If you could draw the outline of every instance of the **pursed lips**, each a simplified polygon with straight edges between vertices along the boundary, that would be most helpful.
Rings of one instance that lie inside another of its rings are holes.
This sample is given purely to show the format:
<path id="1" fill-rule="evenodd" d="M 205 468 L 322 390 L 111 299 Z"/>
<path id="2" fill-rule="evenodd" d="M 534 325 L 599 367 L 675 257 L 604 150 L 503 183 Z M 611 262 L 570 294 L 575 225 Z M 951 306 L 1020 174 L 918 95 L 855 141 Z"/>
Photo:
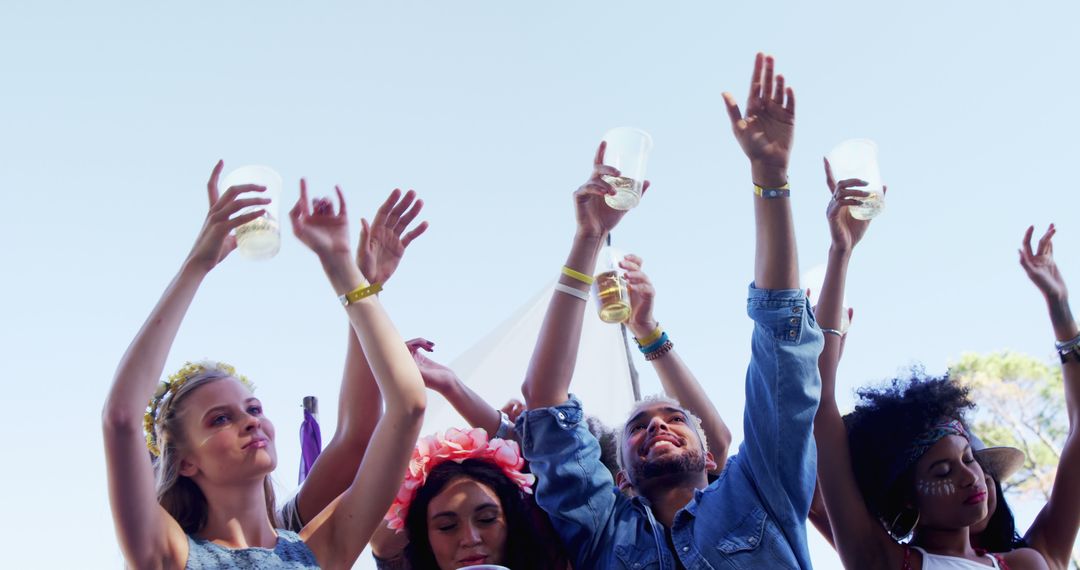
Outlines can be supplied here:
<path id="1" fill-rule="evenodd" d="M 268 438 L 260 436 L 255 436 L 247 443 L 241 447 L 245 450 L 254 445 L 258 446 L 260 448 L 266 447 L 266 443 L 268 442 Z"/>

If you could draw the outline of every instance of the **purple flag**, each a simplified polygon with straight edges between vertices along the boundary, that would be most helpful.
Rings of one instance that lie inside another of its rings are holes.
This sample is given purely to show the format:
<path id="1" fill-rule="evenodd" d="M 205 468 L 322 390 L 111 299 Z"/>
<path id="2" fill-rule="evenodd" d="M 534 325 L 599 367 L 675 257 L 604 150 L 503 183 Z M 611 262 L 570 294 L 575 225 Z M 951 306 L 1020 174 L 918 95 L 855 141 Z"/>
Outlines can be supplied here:
<path id="1" fill-rule="evenodd" d="M 304 420 L 300 429 L 300 435 L 302 454 L 299 472 L 299 482 L 301 483 L 305 480 L 316 460 L 321 452 L 321 433 L 319 423 L 315 417 L 309 410 L 304 409 Z"/>

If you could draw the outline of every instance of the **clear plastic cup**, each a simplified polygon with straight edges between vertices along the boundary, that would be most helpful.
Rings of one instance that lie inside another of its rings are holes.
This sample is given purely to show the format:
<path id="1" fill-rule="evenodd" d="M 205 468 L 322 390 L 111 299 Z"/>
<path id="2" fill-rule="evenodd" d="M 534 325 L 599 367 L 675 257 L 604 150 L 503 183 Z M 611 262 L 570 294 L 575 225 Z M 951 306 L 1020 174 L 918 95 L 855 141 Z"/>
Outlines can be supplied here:
<path id="1" fill-rule="evenodd" d="M 636 206 L 640 200 L 645 177 L 647 159 L 653 145 L 651 136 L 643 130 L 631 127 L 620 127 L 609 130 L 602 139 L 607 143 L 603 163 L 618 169 L 621 175 L 617 176 L 602 175 L 603 180 L 614 187 L 618 194 L 604 197 L 607 205 L 616 210 L 629 210 Z"/>
<path id="2" fill-rule="evenodd" d="M 270 259 L 280 251 L 279 202 L 283 183 L 282 177 L 271 168 L 259 165 L 246 165 L 231 171 L 219 184 L 219 192 L 223 193 L 231 186 L 250 184 L 263 186 L 267 189 L 256 196 L 272 200 L 269 204 L 240 209 L 240 214 L 260 209 L 265 210 L 264 215 L 235 229 L 237 248 L 244 257 L 255 260 Z"/>
<path id="3" fill-rule="evenodd" d="M 876 143 L 868 139 L 850 139 L 839 144 L 830 151 L 827 156 L 835 181 L 856 178 L 868 182 L 866 186 L 857 189 L 869 192 L 870 196 L 861 199 L 863 205 L 850 207 L 850 212 L 855 219 L 864 220 L 872 219 L 881 213 L 885 204 L 885 196 L 878 163 L 878 151 Z"/>

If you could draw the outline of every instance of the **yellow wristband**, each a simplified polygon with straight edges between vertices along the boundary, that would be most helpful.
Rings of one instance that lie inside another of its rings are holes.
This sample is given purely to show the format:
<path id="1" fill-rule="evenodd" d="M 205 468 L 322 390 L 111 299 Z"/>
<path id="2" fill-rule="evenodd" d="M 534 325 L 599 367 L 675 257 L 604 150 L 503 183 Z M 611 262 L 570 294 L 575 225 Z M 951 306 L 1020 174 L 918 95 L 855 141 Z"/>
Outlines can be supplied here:
<path id="1" fill-rule="evenodd" d="M 754 194 L 759 197 L 766 198 L 771 198 L 790 197 L 790 187 L 789 183 L 785 183 L 784 185 L 777 188 L 765 188 L 756 184 L 754 186 Z"/>
<path id="2" fill-rule="evenodd" d="M 577 271 L 566 266 L 562 266 L 562 274 L 590 286 L 594 283 L 594 278 L 591 276 Z"/>
<path id="3" fill-rule="evenodd" d="M 647 336 L 643 338 L 639 339 L 634 338 L 640 346 L 647 346 L 655 342 L 660 338 L 663 333 L 662 329 L 658 324 L 654 331 Z"/>
<path id="4" fill-rule="evenodd" d="M 344 307 L 351 304 L 355 303 L 364 298 L 379 293 L 382 289 L 382 283 L 376 283 L 368 285 L 361 285 L 356 289 L 338 297 Z"/>

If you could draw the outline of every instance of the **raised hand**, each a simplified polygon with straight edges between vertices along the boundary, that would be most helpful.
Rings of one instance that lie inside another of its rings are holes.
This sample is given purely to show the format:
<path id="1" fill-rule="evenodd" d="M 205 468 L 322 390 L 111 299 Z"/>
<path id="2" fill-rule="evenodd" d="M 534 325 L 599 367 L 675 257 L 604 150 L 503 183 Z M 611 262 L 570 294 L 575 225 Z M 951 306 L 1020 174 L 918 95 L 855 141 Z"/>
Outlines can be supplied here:
<path id="1" fill-rule="evenodd" d="M 631 308 L 631 315 L 627 324 L 636 337 L 642 338 L 655 330 L 657 323 L 652 314 L 652 307 L 655 295 L 655 290 L 648 277 L 641 269 L 643 262 L 641 258 L 632 254 L 628 254 L 618 263 L 626 272 L 625 276 L 628 286 Z"/>
<path id="2" fill-rule="evenodd" d="M 774 58 L 759 52 L 756 57 L 745 116 L 741 112 L 732 94 L 725 91 L 723 95 L 735 137 L 752 164 L 755 183 L 765 187 L 777 187 L 787 183 L 787 168 L 792 147 L 795 115 L 795 98 L 792 88 L 785 86 L 784 75 L 774 75 Z"/>
<path id="3" fill-rule="evenodd" d="M 522 412 L 526 410 L 524 403 L 516 399 L 510 399 L 500 410 L 501 412 L 506 414 L 508 418 L 511 422 L 515 422 Z"/>
<path id="4" fill-rule="evenodd" d="M 627 211 L 613 209 L 605 203 L 605 196 L 617 194 L 615 189 L 608 183 L 603 180 L 603 176 L 619 176 L 620 172 L 616 168 L 603 164 L 606 142 L 601 142 L 594 159 L 593 170 L 589 178 L 574 194 L 578 231 L 580 235 L 587 237 L 597 237 L 604 236 L 612 230 Z M 649 181 L 643 181 L 642 196 L 650 185 Z"/>
<path id="5" fill-rule="evenodd" d="M 210 207 L 204 224 L 188 257 L 189 261 L 198 265 L 206 271 L 211 270 L 237 247 L 236 237 L 232 234 L 232 230 L 263 215 L 265 210 L 260 209 L 233 217 L 237 212 L 246 207 L 270 204 L 270 199 L 257 197 L 239 199 L 240 194 L 265 191 L 265 187 L 256 185 L 241 185 L 228 188 L 223 196 L 219 196 L 218 183 L 223 167 L 223 161 L 219 160 L 213 169 L 207 187 Z"/>
<path id="6" fill-rule="evenodd" d="M 824 159 L 827 186 L 832 196 L 827 208 L 826 214 L 829 223 L 833 247 L 845 251 L 851 251 L 864 235 L 869 225 L 869 220 L 857 220 L 850 214 L 850 207 L 862 204 L 860 198 L 869 197 L 869 192 L 857 189 L 866 186 L 866 182 L 858 179 L 847 179 L 835 182 L 828 159 Z M 887 187 L 883 187 L 883 192 L 887 192 Z"/>
<path id="7" fill-rule="evenodd" d="M 335 215 L 332 202 L 327 199 L 321 198 L 309 203 L 305 179 L 300 179 L 300 197 L 290 212 L 294 235 L 321 258 L 343 254 L 351 256 L 345 200 L 340 187 L 334 186 L 341 206 Z"/>
<path id="8" fill-rule="evenodd" d="M 1035 226 L 1029 226 L 1025 233 L 1021 248 L 1019 252 L 1021 265 L 1031 280 L 1048 301 L 1060 301 L 1066 299 L 1068 295 L 1066 285 L 1053 258 L 1053 251 L 1052 238 L 1056 232 L 1055 224 L 1051 224 L 1038 242 L 1037 251 L 1033 251 L 1031 242 Z"/>
<path id="9" fill-rule="evenodd" d="M 360 219 L 362 227 L 357 255 L 357 263 L 366 279 L 371 282 L 385 283 L 393 274 L 409 244 L 428 229 L 428 222 L 424 221 L 407 233 L 403 233 L 422 210 L 423 200 L 415 199 L 416 193 L 410 189 L 402 198 L 400 189 L 395 189 L 381 206 L 370 225 L 365 218 Z"/>
<path id="10" fill-rule="evenodd" d="M 441 393 L 444 393 L 455 386 L 459 380 L 456 374 L 446 366 L 431 360 L 419 351 L 433 352 L 434 343 L 422 338 L 415 338 L 405 342 L 420 372 L 426 387 Z"/>

